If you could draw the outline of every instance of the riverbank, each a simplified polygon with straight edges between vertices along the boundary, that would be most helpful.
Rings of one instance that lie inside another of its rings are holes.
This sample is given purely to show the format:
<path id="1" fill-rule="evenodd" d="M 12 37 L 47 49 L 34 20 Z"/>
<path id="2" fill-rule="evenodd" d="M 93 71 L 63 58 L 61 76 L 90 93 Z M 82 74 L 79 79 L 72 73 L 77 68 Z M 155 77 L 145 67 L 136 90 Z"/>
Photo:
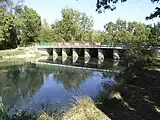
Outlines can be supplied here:
<path id="1" fill-rule="evenodd" d="M 0 59 L 12 59 L 10 58 L 15 59 L 15 58 L 19 59 L 23 59 L 24 57 L 24 59 L 33 58 L 37 58 L 43 56 L 47 56 L 47 54 L 45 53 L 43 53 L 39 51 L 34 47 L 20 47 L 15 49 L 9 50 L 1 50 L 0 53 Z"/>
<path id="2" fill-rule="evenodd" d="M 48 114 L 44 112 L 43 112 L 39 115 L 32 114 L 25 112 L 18 113 L 15 115 L 11 116 L 11 119 L 18 120 L 22 119 L 25 120 L 111 120 L 110 118 L 106 116 L 103 112 L 98 109 L 95 104 L 91 98 L 87 97 L 83 96 L 85 97 L 78 97 L 72 105 L 74 106 L 67 112 L 65 114 L 64 112 L 56 114 Z M 0 120 L 9 120 L 10 118 L 5 111 L 2 104 L 0 104 Z"/>
<path id="3" fill-rule="evenodd" d="M 0 61 L 0 67 L 9 67 L 14 66 L 23 65 L 25 63 L 24 59 L 11 59 L 5 60 L 7 59 L 3 59 L 1 60 Z"/>
<path id="4" fill-rule="evenodd" d="M 104 90 L 102 95 L 101 93 L 101 96 L 100 100 L 102 104 L 97 105 L 99 109 L 100 109 L 113 120 L 140 120 L 144 119 L 145 120 L 155 120 L 159 118 L 160 118 L 160 86 L 160 72 L 158 68 L 160 68 L 160 67 L 156 66 L 156 68 L 151 67 L 149 68 L 129 68 L 125 71 L 119 76 L 122 82 L 116 87 L 112 90 L 110 94 L 107 93 L 106 94 Z"/>

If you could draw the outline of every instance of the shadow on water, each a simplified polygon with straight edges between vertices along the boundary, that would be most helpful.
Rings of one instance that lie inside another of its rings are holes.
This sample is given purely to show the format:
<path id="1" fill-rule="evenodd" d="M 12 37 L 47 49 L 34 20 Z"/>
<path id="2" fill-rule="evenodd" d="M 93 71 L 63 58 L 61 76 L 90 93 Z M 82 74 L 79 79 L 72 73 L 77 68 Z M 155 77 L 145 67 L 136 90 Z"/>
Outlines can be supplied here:
<path id="1" fill-rule="evenodd" d="M 38 111 L 44 108 L 48 109 L 57 110 L 66 110 L 70 108 L 72 106 L 68 103 L 73 97 L 75 95 L 87 95 L 94 99 L 96 99 L 96 97 L 99 93 L 101 88 L 98 86 L 101 86 L 101 83 L 108 83 L 110 87 L 117 83 L 114 76 L 118 73 L 114 72 L 101 72 L 97 70 L 97 71 L 79 69 L 65 68 L 60 66 L 49 68 L 39 67 L 29 64 L 25 64 L 20 66 L 2 67 L 0 69 L 0 96 L 1 96 L 6 109 L 9 109 L 9 113 L 11 113 L 16 109 L 32 109 L 36 111 Z"/>
<path id="2" fill-rule="evenodd" d="M 160 118 L 160 71 L 134 68 L 130 68 L 126 70 L 121 74 L 115 78 L 119 81 L 117 85 L 108 92 L 108 89 L 103 90 L 97 97 L 97 101 L 101 102 L 101 104 L 97 104 L 97 106 L 111 118 L 114 120 L 143 120 L 141 119 L 148 120 L 156 120 Z M 106 87 L 105 83 L 103 87 Z"/>

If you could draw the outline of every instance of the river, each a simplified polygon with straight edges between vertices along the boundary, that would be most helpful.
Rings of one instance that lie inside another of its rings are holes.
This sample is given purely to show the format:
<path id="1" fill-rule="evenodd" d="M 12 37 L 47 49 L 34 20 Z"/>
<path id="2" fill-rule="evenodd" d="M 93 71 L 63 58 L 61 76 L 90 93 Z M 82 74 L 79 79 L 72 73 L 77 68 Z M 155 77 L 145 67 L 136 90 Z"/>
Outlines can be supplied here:
<path id="1" fill-rule="evenodd" d="M 114 62 L 111 60 L 105 61 L 105 63 L 98 65 L 96 60 L 91 61 L 86 64 L 82 64 L 82 62 L 78 62 L 74 64 L 70 64 L 69 60 L 64 63 L 57 61 L 57 64 L 51 60 L 40 60 L 37 62 L 42 64 L 31 64 L 30 62 L 26 62 L 20 65 L 15 64 L 11 66 L 7 65 L 8 66 L 0 66 L 0 96 L 6 109 L 11 113 L 17 109 L 21 109 L 38 111 L 45 108 L 48 110 L 57 110 L 59 111 L 64 110 L 68 110 L 71 106 L 71 102 L 76 98 L 74 97 L 85 95 L 90 96 L 95 101 L 101 90 L 103 90 L 102 84 L 106 84 L 110 90 L 118 81 L 116 75 L 120 72 L 123 65 L 119 63 L 119 65 L 114 66 Z"/>

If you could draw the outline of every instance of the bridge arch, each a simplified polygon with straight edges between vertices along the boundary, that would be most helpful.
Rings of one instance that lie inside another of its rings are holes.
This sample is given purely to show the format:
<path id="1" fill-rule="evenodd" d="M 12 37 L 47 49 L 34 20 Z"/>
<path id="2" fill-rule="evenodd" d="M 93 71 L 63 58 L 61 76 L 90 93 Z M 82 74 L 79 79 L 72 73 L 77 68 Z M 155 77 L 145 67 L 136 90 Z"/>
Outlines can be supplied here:
<path id="1" fill-rule="evenodd" d="M 53 49 L 53 60 L 56 60 L 58 57 L 58 55 L 55 49 Z"/>
<path id="2" fill-rule="evenodd" d="M 91 57 L 88 50 L 86 48 L 85 51 L 85 57 L 84 55 L 85 59 L 84 57 L 85 61 L 84 60 L 85 64 L 89 62 Z"/>
<path id="3" fill-rule="evenodd" d="M 119 55 L 118 50 L 113 50 L 113 59 L 116 60 L 120 60 L 120 56 Z"/>
<path id="4" fill-rule="evenodd" d="M 73 56 L 72 54 L 73 63 L 77 61 L 79 56 L 78 55 L 75 49 L 73 49 Z"/>
<path id="5" fill-rule="evenodd" d="M 102 50 L 100 49 L 98 49 L 98 64 L 102 64 L 104 61 L 104 55 Z"/>

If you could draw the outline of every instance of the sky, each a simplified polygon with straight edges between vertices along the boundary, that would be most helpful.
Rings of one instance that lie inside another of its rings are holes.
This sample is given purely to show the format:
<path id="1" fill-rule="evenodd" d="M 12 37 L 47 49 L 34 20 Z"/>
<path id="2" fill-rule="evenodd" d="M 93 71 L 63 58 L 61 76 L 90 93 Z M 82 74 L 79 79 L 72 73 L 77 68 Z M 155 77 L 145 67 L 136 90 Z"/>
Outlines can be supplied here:
<path id="1" fill-rule="evenodd" d="M 96 2 L 97 0 L 55 0 L 26 0 L 25 3 L 27 6 L 32 8 L 36 10 L 41 17 L 41 19 L 46 19 L 49 24 L 55 23 L 53 22 L 56 20 L 60 20 L 61 18 L 61 12 L 62 8 L 68 7 L 71 8 L 78 10 L 81 12 L 85 12 L 87 15 L 92 17 L 94 21 L 94 27 L 92 27 L 96 30 L 103 30 L 105 24 L 110 21 L 115 22 L 118 18 L 122 20 L 130 21 L 134 21 L 141 22 L 146 24 L 150 24 L 157 23 L 160 19 L 160 18 L 158 18 L 151 20 L 145 20 L 145 17 L 151 13 L 155 11 L 155 7 L 156 7 L 160 4 L 156 3 L 151 3 L 150 0 L 128 0 L 128 1 L 124 3 L 120 3 L 116 4 L 116 8 L 117 7 L 115 11 L 112 11 L 106 10 L 105 13 L 98 14 L 95 10 L 96 8 Z"/>

